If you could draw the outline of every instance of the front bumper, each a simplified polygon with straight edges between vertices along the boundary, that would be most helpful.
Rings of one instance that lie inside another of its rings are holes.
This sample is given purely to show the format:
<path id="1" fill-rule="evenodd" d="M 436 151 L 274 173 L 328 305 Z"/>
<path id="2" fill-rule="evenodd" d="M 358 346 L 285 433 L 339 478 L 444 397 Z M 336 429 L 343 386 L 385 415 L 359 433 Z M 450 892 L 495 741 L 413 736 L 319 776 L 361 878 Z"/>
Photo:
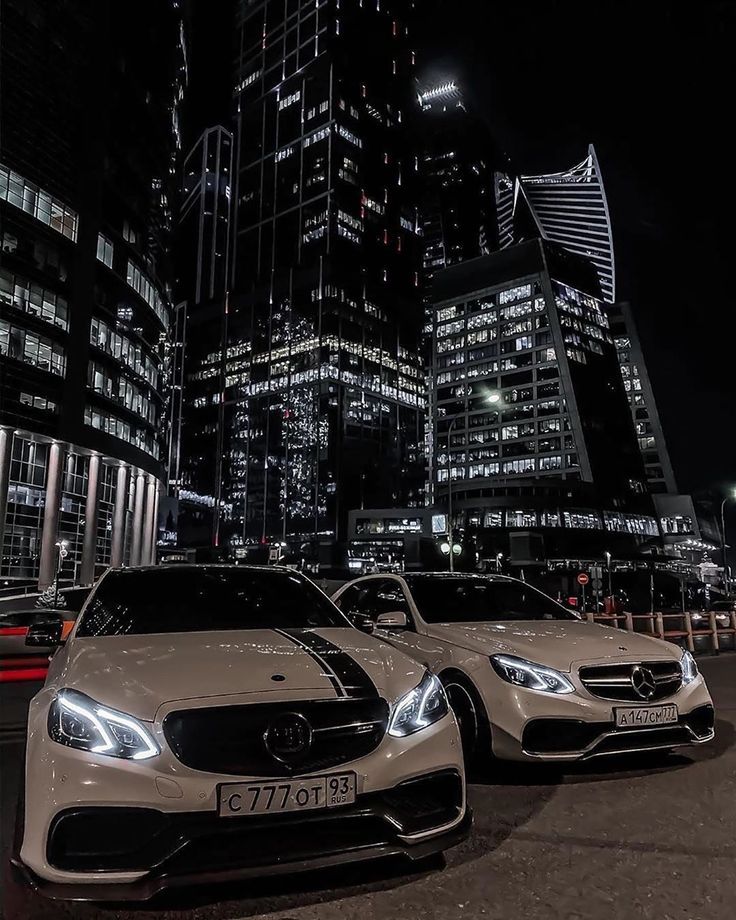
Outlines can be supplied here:
<path id="1" fill-rule="evenodd" d="M 574 678 L 575 693 L 560 695 L 536 692 L 516 687 L 503 681 L 497 675 L 485 672 L 481 689 L 487 703 L 491 721 L 493 753 L 501 759 L 520 761 L 552 761 L 573 762 L 606 755 L 621 754 L 703 744 L 714 738 L 714 713 L 712 699 L 701 676 L 674 695 L 651 704 L 619 702 L 593 697 Z M 618 728 L 615 723 L 614 708 L 658 705 L 675 704 L 678 708 L 678 723 L 646 728 Z"/>
<path id="2" fill-rule="evenodd" d="M 387 792 L 360 796 L 355 805 L 322 812 L 222 820 L 216 814 L 203 812 L 167 814 L 146 809 L 102 808 L 70 809 L 58 816 L 48 841 L 49 859 L 84 866 L 88 879 L 90 862 L 106 863 L 110 872 L 143 858 L 151 868 L 131 881 L 61 882 L 42 879 L 16 858 L 14 865 L 28 883 L 45 897 L 69 900 L 144 901 L 165 890 L 201 884 L 219 883 L 327 868 L 352 862 L 401 857 L 415 862 L 441 852 L 465 839 L 471 827 L 471 813 L 464 805 L 463 779 L 456 771 L 446 771 L 403 783 Z M 155 826 L 155 832 L 140 838 L 138 830 Z M 79 850 L 73 853 L 68 846 L 77 838 Z M 121 850 L 120 833 L 127 839 Z M 85 833 L 94 826 L 94 838 Z"/>
<path id="3" fill-rule="evenodd" d="M 616 754 L 641 752 L 702 744 L 714 738 L 714 711 L 712 706 L 704 705 L 685 715 L 681 714 L 677 723 L 653 727 L 639 728 L 618 728 L 610 722 L 585 722 L 569 719 L 538 719 L 528 722 L 524 729 L 521 746 L 525 756 L 532 759 L 555 760 L 584 760 L 594 757 Z"/>
<path id="4" fill-rule="evenodd" d="M 135 763 L 80 751 L 57 744 L 48 737 L 42 693 L 31 704 L 26 764 L 25 799 L 14 865 L 42 893 L 54 897 L 85 900 L 146 899 L 165 888 L 290 872 L 394 855 L 420 859 L 453 845 L 468 832 L 462 753 L 456 723 L 451 714 L 421 732 L 402 738 L 386 737 L 372 753 L 325 772 L 355 771 L 357 780 L 356 804 L 319 811 L 264 816 L 217 817 L 218 786 L 231 783 L 264 781 L 265 777 L 212 774 L 185 767 L 165 746 L 159 756 Z"/>

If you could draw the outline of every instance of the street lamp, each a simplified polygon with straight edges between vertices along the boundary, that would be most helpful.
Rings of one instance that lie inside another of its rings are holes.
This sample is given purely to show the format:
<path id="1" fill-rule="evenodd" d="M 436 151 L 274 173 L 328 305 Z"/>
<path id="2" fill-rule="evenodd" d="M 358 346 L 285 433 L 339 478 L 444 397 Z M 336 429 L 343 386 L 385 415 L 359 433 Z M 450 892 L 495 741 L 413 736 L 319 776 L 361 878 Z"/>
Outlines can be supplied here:
<path id="1" fill-rule="evenodd" d="M 54 543 L 57 551 L 57 558 L 56 573 L 54 587 L 54 607 L 57 608 L 58 606 L 59 580 L 64 560 L 68 554 L 67 546 L 69 541 L 61 540 Z"/>
<path id="2" fill-rule="evenodd" d="M 451 441 L 451 434 L 455 425 L 462 416 L 459 414 L 453 417 L 448 427 L 447 436 L 447 458 L 448 486 L 448 524 L 447 522 L 449 541 L 452 548 L 452 533 L 453 529 L 452 525 L 453 515 L 452 480 Z M 492 404 L 497 404 L 501 402 L 502 398 L 502 394 L 497 390 L 493 390 L 485 393 L 485 402 Z M 449 572 L 454 573 L 454 559 L 455 553 L 451 551 L 449 554 Z"/>
<path id="3" fill-rule="evenodd" d="M 725 516 L 725 507 L 728 501 L 732 499 L 736 499 L 736 489 L 731 494 L 726 496 L 723 500 L 720 507 L 721 539 L 722 556 L 724 573 L 724 585 L 727 596 L 730 592 L 730 587 L 729 568 L 727 554 L 727 546 Z"/>
<path id="4" fill-rule="evenodd" d="M 608 591 L 608 595 L 611 599 L 613 595 L 612 588 L 612 580 L 611 561 L 612 557 L 610 551 L 605 551 L 604 554 L 606 559 L 607 571 Z"/>

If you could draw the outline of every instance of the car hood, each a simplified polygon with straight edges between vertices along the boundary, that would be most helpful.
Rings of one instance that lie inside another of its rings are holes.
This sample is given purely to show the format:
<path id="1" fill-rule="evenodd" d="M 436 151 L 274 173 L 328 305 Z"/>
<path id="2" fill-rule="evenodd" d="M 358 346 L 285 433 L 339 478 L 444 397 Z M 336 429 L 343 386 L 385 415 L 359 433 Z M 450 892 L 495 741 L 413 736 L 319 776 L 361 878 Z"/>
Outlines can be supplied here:
<path id="1" fill-rule="evenodd" d="M 238 697 L 243 701 L 256 702 L 271 699 L 315 699 L 377 692 L 391 702 L 418 684 L 424 669 L 398 650 L 351 627 L 285 632 L 266 629 L 84 638 L 73 638 L 66 647 L 67 659 L 54 681 L 56 688 L 74 688 L 104 704 L 150 722 L 162 705 L 175 701 Z"/>
<path id="2" fill-rule="evenodd" d="M 576 662 L 595 661 L 668 658 L 679 660 L 682 651 L 673 645 L 651 637 L 577 620 L 572 621 L 547 621 L 433 624 L 427 628 L 430 634 L 440 640 L 486 655 L 503 653 L 517 656 L 567 672 Z"/>

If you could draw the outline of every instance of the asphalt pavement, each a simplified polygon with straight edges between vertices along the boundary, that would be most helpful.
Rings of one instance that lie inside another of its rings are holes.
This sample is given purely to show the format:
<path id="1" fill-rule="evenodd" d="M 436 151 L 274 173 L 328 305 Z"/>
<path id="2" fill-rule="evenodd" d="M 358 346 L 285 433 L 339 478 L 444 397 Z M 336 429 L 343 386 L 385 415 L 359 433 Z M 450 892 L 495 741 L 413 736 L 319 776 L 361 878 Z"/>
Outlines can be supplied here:
<path id="1" fill-rule="evenodd" d="M 712 744 L 668 757 L 597 761 L 562 772 L 545 767 L 503 769 L 473 782 L 469 790 L 476 823 L 470 839 L 447 854 L 445 866 L 407 875 L 403 866 L 387 864 L 188 892 L 132 908 L 47 901 L 17 883 L 8 868 L 7 853 L 12 833 L 23 746 L 18 734 L 8 733 L 0 743 L 2 779 L 3 915 L 6 920 L 223 920 L 268 917 L 272 920 L 460 920 L 502 920 L 640 920 L 732 920 L 736 907 L 736 654 L 699 660 L 717 707 L 717 738 Z M 12 707 L 1 707 L 16 723 L 23 696 L 18 690 Z"/>

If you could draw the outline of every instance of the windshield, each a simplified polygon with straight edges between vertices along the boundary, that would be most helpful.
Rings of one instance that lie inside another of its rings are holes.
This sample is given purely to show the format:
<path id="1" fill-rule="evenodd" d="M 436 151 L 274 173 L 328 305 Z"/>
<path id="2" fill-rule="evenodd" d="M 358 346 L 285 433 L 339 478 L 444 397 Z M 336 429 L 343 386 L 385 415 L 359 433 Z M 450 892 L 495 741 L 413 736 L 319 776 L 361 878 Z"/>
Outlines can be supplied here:
<path id="1" fill-rule="evenodd" d="M 481 577 L 405 577 L 421 616 L 427 623 L 528 621 L 543 620 L 576 620 L 576 616 L 542 593 L 522 582 L 508 581 L 497 581 Z"/>
<path id="2" fill-rule="evenodd" d="M 102 579 L 80 621 L 75 637 L 191 632 L 217 630 L 268 629 L 306 629 L 328 627 L 353 627 L 323 593 L 303 576 L 293 573 L 232 567 L 177 568 L 136 571 L 113 571 Z"/>

